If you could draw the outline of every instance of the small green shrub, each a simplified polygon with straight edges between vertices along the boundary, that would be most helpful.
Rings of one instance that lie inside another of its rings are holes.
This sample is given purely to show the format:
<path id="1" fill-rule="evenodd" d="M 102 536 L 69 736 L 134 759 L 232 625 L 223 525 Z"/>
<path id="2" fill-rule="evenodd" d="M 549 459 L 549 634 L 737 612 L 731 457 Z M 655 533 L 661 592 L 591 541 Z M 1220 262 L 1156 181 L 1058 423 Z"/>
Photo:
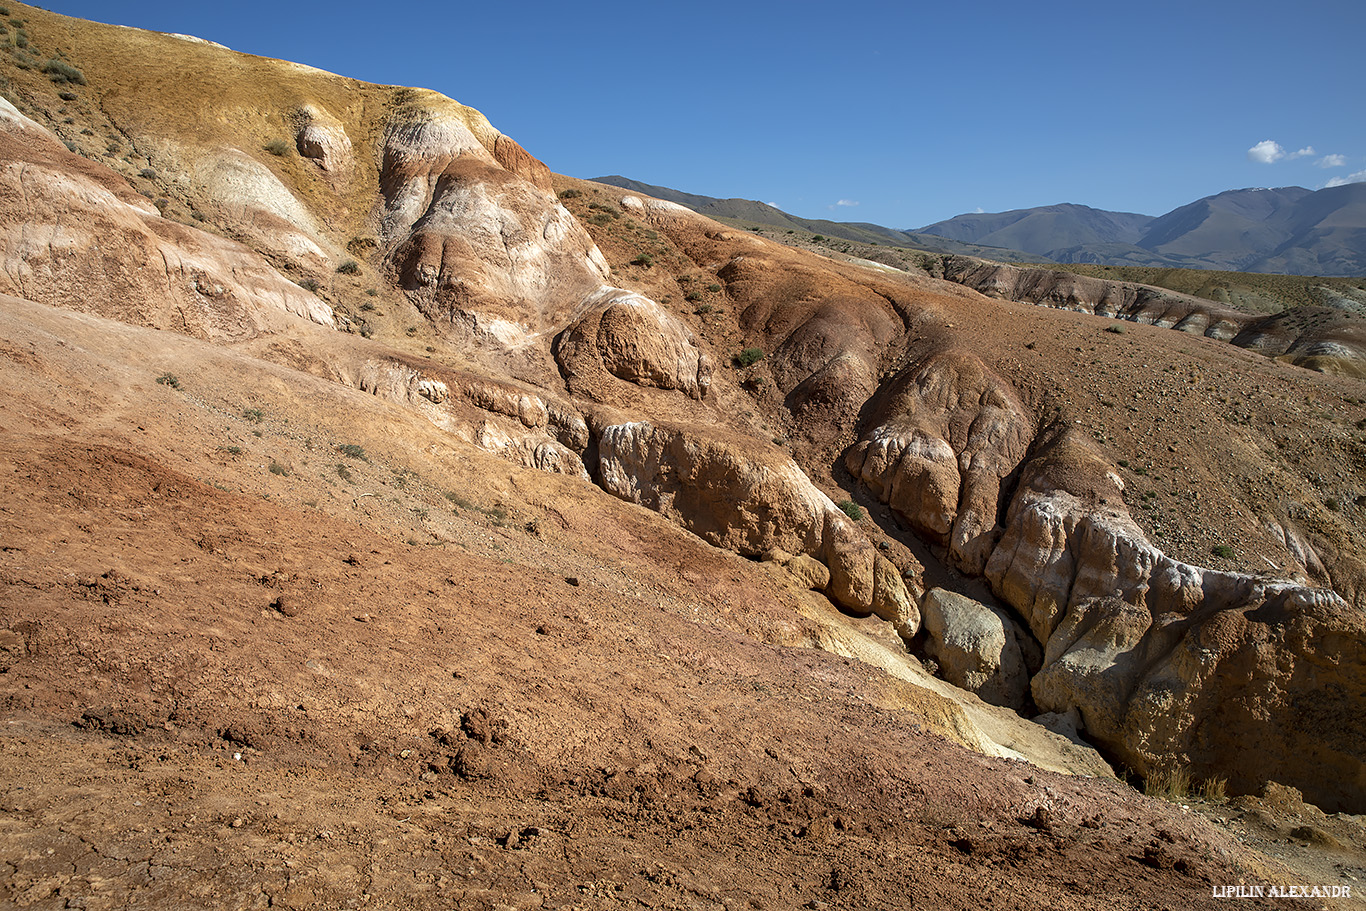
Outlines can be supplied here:
<path id="1" fill-rule="evenodd" d="M 1323 501 L 1326 508 L 1332 511 L 1336 512 L 1340 510 L 1340 503 L 1338 499 L 1334 497 L 1328 497 Z"/>
<path id="2" fill-rule="evenodd" d="M 306 278 L 295 281 L 297 285 L 311 293 L 315 293 L 319 290 L 320 286 L 316 280 L 309 278 Z"/>
<path id="3" fill-rule="evenodd" d="M 338 266 L 336 270 L 339 274 L 354 275 L 360 273 L 360 266 L 355 260 L 347 260 Z"/>
<path id="4" fill-rule="evenodd" d="M 562 200 L 572 199 L 581 197 L 583 195 L 581 191 L 575 188 L 569 188 L 559 193 L 558 198 Z"/>
<path id="5" fill-rule="evenodd" d="M 376 310 L 376 306 L 373 302 L 366 302 L 362 303 L 360 309 L 365 312 L 370 312 Z"/>
<path id="6" fill-rule="evenodd" d="M 272 459 L 267 469 L 273 474 L 284 477 L 289 476 L 291 472 L 288 468 Z"/>
<path id="7" fill-rule="evenodd" d="M 719 284 L 712 283 L 707 286 L 707 290 L 712 293 L 719 293 L 722 289 Z"/>
<path id="8" fill-rule="evenodd" d="M 219 451 L 223 452 L 230 455 L 236 456 L 241 454 L 242 450 L 240 446 L 232 445 L 227 446 L 222 446 L 218 447 Z"/>
<path id="9" fill-rule="evenodd" d="M 1114 334 L 1122 334 L 1125 332 L 1125 328 L 1121 325 L 1117 324 L 1113 324 L 1106 327 L 1105 331 Z"/>
<path id="10" fill-rule="evenodd" d="M 353 480 L 353 474 L 345 463 L 337 463 L 336 468 L 339 477 L 343 480 L 349 482 Z"/>
<path id="11" fill-rule="evenodd" d="M 764 358 L 764 352 L 758 348 L 745 348 L 735 358 L 735 362 L 739 367 L 746 368 L 756 363 Z"/>
<path id="12" fill-rule="evenodd" d="M 1212 547 L 1211 552 L 1213 555 L 1222 559 L 1233 559 L 1235 556 L 1235 552 L 1232 546 L 1225 544 L 1220 544 Z"/>
<path id="13" fill-rule="evenodd" d="M 694 312 L 698 315 L 704 315 L 713 312 L 714 308 L 710 303 L 702 303 Z M 700 299 L 700 297 L 696 299 Z"/>
<path id="14" fill-rule="evenodd" d="M 66 62 L 58 59 L 54 58 L 46 62 L 41 71 L 48 75 L 51 81 L 57 84 L 65 84 L 69 83 L 81 85 L 85 85 L 87 81 L 82 71 Z"/>
<path id="15" fill-rule="evenodd" d="M 278 157 L 284 157 L 289 155 L 292 148 L 290 144 L 284 140 L 280 139 L 276 139 L 267 143 L 263 146 L 263 150 Z"/>
<path id="16" fill-rule="evenodd" d="M 157 171 L 149 167 L 139 170 L 139 176 L 148 179 L 156 179 L 158 175 Z"/>
<path id="17" fill-rule="evenodd" d="M 366 462 L 370 461 L 368 456 L 363 447 L 353 444 L 339 444 L 337 450 L 344 455 L 351 458 Z"/>
<path id="18" fill-rule="evenodd" d="M 371 288 L 366 290 L 366 295 L 372 297 L 378 296 L 379 293 L 377 289 Z"/>
<path id="19" fill-rule="evenodd" d="M 243 417 L 248 420 L 255 423 L 262 423 L 264 419 L 264 412 L 260 409 L 254 408 L 250 408 L 243 411 Z"/>
<path id="20" fill-rule="evenodd" d="M 826 240 L 825 236 L 819 235 L 814 235 L 812 239 L 814 243 L 815 242 L 822 242 Z"/>
<path id="21" fill-rule="evenodd" d="M 860 506 L 850 499 L 845 499 L 838 504 L 838 508 L 851 519 L 855 521 L 861 520 L 863 516 L 863 512 Z"/>
<path id="22" fill-rule="evenodd" d="M 640 266 L 644 268 L 650 268 L 653 264 L 653 258 L 647 254 L 641 254 L 631 261 L 631 265 Z"/>
<path id="23" fill-rule="evenodd" d="M 695 302 L 703 300 L 703 296 L 700 292 L 694 291 L 690 291 L 685 296 L 685 300 L 691 302 Z"/>
<path id="24" fill-rule="evenodd" d="M 1129 467 L 1130 462 L 1126 459 L 1118 459 L 1118 465 L 1123 468 Z"/>
<path id="25" fill-rule="evenodd" d="M 164 373 L 155 379 L 158 384 L 166 385 L 177 390 L 181 388 L 181 384 L 178 378 L 173 373 Z"/>

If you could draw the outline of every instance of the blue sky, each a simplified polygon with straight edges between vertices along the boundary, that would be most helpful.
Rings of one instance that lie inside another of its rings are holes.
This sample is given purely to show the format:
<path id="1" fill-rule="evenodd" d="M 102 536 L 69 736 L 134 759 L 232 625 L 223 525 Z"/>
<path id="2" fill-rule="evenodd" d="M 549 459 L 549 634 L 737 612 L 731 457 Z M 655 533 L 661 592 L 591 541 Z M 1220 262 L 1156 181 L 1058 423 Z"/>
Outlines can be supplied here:
<path id="1" fill-rule="evenodd" d="M 1363 0 L 1194 0 L 1129 3 L 982 0 L 974 3 L 764 2 L 548 3 L 304 0 L 201 3 L 187 0 L 47 0 L 46 8 L 69 15 L 207 38 L 249 53 L 285 58 L 367 81 L 431 87 L 476 108 L 558 172 L 586 178 L 614 173 L 707 196 L 760 198 L 797 215 L 914 228 L 969 211 L 996 211 L 1066 202 L 1155 215 L 1222 190 L 1256 186 L 1323 186 L 1331 181 L 1366 180 L 1366 81 L 1360 57 L 1366 10 Z"/>

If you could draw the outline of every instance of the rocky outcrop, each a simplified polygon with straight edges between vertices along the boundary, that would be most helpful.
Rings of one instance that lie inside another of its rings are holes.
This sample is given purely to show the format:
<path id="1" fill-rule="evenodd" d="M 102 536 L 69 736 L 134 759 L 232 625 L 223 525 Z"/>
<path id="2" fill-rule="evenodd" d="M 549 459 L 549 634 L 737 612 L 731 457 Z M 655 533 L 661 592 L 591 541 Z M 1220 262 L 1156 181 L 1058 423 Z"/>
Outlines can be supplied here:
<path id="1" fill-rule="evenodd" d="M 788 456 L 747 438 L 711 436 L 639 422 L 604 427 L 598 443 L 598 481 L 609 493 L 659 512 L 711 543 L 754 558 L 776 548 L 821 560 L 831 573 L 827 594 L 846 608 L 867 613 L 872 610 L 878 588 L 875 578 L 876 551 L 826 495 L 822 494 Z M 886 578 L 882 600 L 888 604 L 896 599 L 896 583 Z"/>
<path id="2" fill-rule="evenodd" d="M 995 593 L 1023 616 L 1045 650 L 1043 667 L 1030 684 L 1034 700 L 1044 712 L 1079 711 L 1088 738 L 1143 775 L 1180 763 L 1199 777 L 1225 777 L 1237 792 L 1257 791 L 1267 779 L 1292 784 L 1321 806 L 1358 812 L 1366 807 L 1366 726 L 1353 707 L 1366 698 L 1366 618 L 1331 591 L 1183 564 L 1153 547 L 1119 504 L 1120 481 L 1080 436 L 1068 430 L 1047 441 L 1026 466 L 1001 539 L 985 570 Z"/>
<path id="3" fill-rule="evenodd" d="M 383 201 L 379 215 L 382 239 L 393 246 L 387 260 L 390 273 L 428 318 L 451 331 L 463 331 L 478 341 L 510 350 L 524 349 L 547 332 L 559 329 L 575 307 L 603 284 L 610 271 L 600 252 L 577 221 L 547 193 L 504 168 L 473 133 L 452 101 L 431 99 L 422 105 L 402 108 L 393 115 L 385 132 L 380 179 Z"/>
<path id="4" fill-rule="evenodd" d="M 1038 665 L 1037 647 L 1006 612 L 944 589 L 933 589 L 926 594 L 921 609 L 927 639 L 926 654 L 938 663 L 941 675 L 956 686 L 974 693 L 987 702 L 1024 712 L 1029 700 L 1030 668 L 1025 656 L 1031 650 L 1035 653 L 1033 665 Z"/>
<path id="5" fill-rule="evenodd" d="M 0 291 L 73 309 L 91 311 L 139 325 L 168 329 L 205 338 L 236 341 L 279 329 L 298 317 L 329 326 L 335 325 L 331 306 L 279 275 L 260 255 L 237 243 L 161 218 L 159 211 L 112 170 L 71 153 L 52 134 L 0 100 Z"/>
<path id="6" fill-rule="evenodd" d="M 990 372 L 974 355 L 943 352 L 905 368 L 879 396 L 869 433 L 846 454 L 846 467 L 879 499 L 887 504 L 924 538 L 945 547 L 950 561 L 967 572 L 980 575 L 996 543 L 998 510 L 1002 484 L 1023 458 L 1033 434 L 1032 422 L 1010 385 Z"/>
<path id="7" fill-rule="evenodd" d="M 253 245 L 293 264 L 306 273 L 323 276 L 331 272 L 329 256 L 320 244 L 324 231 L 316 218 L 270 169 L 238 148 L 218 148 L 198 159 L 191 178 L 202 195 L 204 209 L 212 220 Z"/>
<path id="8" fill-rule="evenodd" d="M 359 367 L 357 385 L 363 391 L 419 410 L 437 426 L 486 451 L 528 467 L 590 480 L 581 456 L 588 443 L 588 426 L 580 414 L 565 403 L 554 401 L 516 385 L 426 365 L 419 365 L 391 359 L 370 359 Z"/>
<path id="9" fill-rule="evenodd" d="M 555 340 L 555 358 L 571 391 L 599 399 L 605 373 L 636 385 L 680 392 L 695 400 L 702 400 L 711 384 L 715 366 L 710 356 L 703 351 L 693 331 L 653 301 L 641 295 L 615 288 L 604 288 L 584 301 L 585 314 Z"/>
<path id="10" fill-rule="evenodd" d="M 1265 316 L 1225 307 L 1204 299 L 1148 285 L 1082 276 L 1063 271 L 1012 266 L 967 257 L 947 256 L 942 259 L 945 278 L 992 297 L 1142 323 L 1222 340 L 1310 369 L 1355 377 L 1366 376 L 1366 332 L 1357 320 L 1350 320 L 1326 307 L 1302 307 L 1286 313 Z"/>
<path id="11" fill-rule="evenodd" d="M 342 123 L 323 108 L 310 104 L 301 106 L 296 113 L 296 148 L 301 156 L 313 162 L 332 179 L 335 185 L 341 186 L 352 171 L 354 163 L 352 143 Z"/>

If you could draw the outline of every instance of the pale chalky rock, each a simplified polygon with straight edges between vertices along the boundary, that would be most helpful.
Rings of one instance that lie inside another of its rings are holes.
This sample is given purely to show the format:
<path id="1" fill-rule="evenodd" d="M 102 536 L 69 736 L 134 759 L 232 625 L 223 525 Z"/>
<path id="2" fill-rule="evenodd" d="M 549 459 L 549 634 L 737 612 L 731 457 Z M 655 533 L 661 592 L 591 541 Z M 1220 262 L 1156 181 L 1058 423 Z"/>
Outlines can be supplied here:
<path id="1" fill-rule="evenodd" d="M 1029 687 L 1029 673 L 1021 640 L 1028 637 L 1005 612 L 944 589 L 931 589 L 920 607 L 927 638 L 926 653 L 937 661 L 946 680 L 977 695 L 985 701 L 1020 711 L 1026 707 Z"/>

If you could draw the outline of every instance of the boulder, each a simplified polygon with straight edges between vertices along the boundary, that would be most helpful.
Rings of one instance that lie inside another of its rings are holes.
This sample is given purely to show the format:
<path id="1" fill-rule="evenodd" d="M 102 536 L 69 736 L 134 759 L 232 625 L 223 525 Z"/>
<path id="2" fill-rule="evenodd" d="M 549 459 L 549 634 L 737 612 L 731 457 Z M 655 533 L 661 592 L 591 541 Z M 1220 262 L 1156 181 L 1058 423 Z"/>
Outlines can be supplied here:
<path id="1" fill-rule="evenodd" d="M 932 589 L 926 595 L 920 612 L 927 635 L 926 653 L 939 663 L 944 678 L 955 685 L 974 693 L 987 702 L 1020 711 L 1024 710 L 1028 702 L 1029 676 L 1023 643 L 1028 637 L 1006 612 L 944 589 Z"/>

